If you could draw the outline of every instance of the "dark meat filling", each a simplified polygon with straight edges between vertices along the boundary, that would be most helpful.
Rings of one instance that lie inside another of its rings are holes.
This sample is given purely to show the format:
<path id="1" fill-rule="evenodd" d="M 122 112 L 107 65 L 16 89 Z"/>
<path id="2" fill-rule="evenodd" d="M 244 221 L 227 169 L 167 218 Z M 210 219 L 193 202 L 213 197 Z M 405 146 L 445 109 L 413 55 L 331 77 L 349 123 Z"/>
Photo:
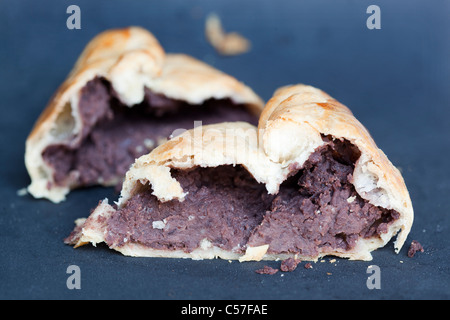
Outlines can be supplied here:
<path id="1" fill-rule="evenodd" d="M 188 193 L 184 202 L 176 200 L 164 203 L 159 203 L 148 186 L 128 201 L 125 207 L 120 209 L 110 219 L 106 242 L 111 246 L 121 246 L 129 241 L 157 249 L 180 250 L 190 252 L 200 246 L 202 240 L 206 238 L 214 245 L 223 249 L 243 253 L 247 245 L 254 246 L 269 244 L 269 253 L 299 253 L 309 257 L 335 250 L 349 250 L 353 248 L 358 238 L 376 237 L 387 230 L 389 224 L 399 217 L 398 212 L 373 206 L 359 196 L 351 183 L 354 164 L 359 157 L 359 151 L 347 141 L 334 140 L 324 137 L 326 144 L 316 150 L 302 168 L 281 185 L 278 195 L 268 195 L 263 185 L 257 183 L 246 170 L 240 167 L 223 166 L 215 168 L 197 168 L 190 171 L 173 170 L 173 175 Z"/>
<path id="2" fill-rule="evenodd" d="M 118 177 L 123 177 L 135 159 L 150 151 L 163 141 L 171 136 L 176 129 L 190 129 L 194 127 L 194 121 L 201 121 L 202 125 L 230 121 L 244 121 L 257 124 L 257 117 L 242 105 L 235 105 L 231 100 L 209 100 L 200 105 L 190 105 L 181 101 L 170 99 L 162 95 L 156 94 L 146 88 L 144 101 L 140 104 L 130 108 L 121 103 L 117 98 L 109 83 L 103 79 L 97 78 L 87 83 L 81 92 L 79 106 L 80 114 L 83 124 L 81 136 L 67 145 L 53 145 L 46 148 L 43 153 L 44 160 L 55 169 L 54 180 L 57 185 L 63 185 L 67 183 L 77 185 L 92 185 L 97 183 L 114 181 Z"/>
<path id="3" fill-rule="evenodd" d="M 270 243 L 269 252 L 276 253 L 298 253 L 308 256 L 315 256 L 319 253 L 324 253 L 334 250 L 349 250 L 353 248 L 360 237 L 369 238 L 387 232 L 389 224 L 400 216 L 396 211 L 376 207 L 360 197 L 351 183 L 354 164 L 360 155 L 359 151 L 347 141 L 331 140 L 326 137 L 327 144 L 319 148 L 310 157 L 301 171 L 282 185 L 279 193 L 274 199 L 262 223 L 253 233 L 248 244 L 254 246 Z"/>
<path id="4" fill-rule="evenodd" d="M 120 246 L 129 241 L 142 244 L 157 249 L 177 249 L 189 252 L 199 247 L 202 240 L 206 238 L 214 245 L 229 250 L 234 249 L 239 252 L 243 252 L 251 232 L 261 223 L 265 210 L 269 207 L 273 197 L 268 196 L 264 186 L 255 182 L 245 169 L 238 167 L 223 166 L 216 168 L 202 168 L 189 171 L 173 171 L 173 175 L 181 184 L 188 194 L 182 203 L 177 200 L 161 203 L 152 195 L 149 187 L 145 188 L 130 200 L 109 219 L 106 241 L 109 246 Z"/>

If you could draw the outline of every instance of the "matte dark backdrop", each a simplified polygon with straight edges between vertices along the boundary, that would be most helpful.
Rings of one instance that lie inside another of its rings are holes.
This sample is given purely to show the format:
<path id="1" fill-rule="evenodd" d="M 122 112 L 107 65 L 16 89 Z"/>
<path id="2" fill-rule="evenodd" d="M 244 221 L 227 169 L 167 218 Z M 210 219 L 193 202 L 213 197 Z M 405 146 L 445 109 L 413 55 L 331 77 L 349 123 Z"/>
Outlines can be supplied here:
<path id="1" fill-rule="evenodd" d="M 449 245 L 450 175 L 449 165 L 450 147 L 450 63 L 450 2 L 445 0 L 421 1 L 301 0 L 153 1 L 34 1 L 4 0 L 0 3 L 0 199 L 0 299 L 319 299 L 425 299 L 450 297 Z M 102 246 L 96 248 L 88 246 L 75 250 L 61 241 L 72 231 L 74 219 L 87 215 L 98 200 L 107 197 L 114 200 L 118 197 L 111 189 L 94 188 L 72 192 L 65 203 L 56 205 L 47 201 L 18 196 L 16 192 L 30 184 L 24 164 L 24 144 L 34 122 L 60 83 L 64 80 L 86 43 L 101 30 L 138 24 L 152 31 L 167 51 L 188 53 L 242 80 L 267 101 L 278 86 L 301 82 L 319 87 L 350 107 L 356 116 L 371 132 L 378 145 L 402 172 L 414 203 L 415 221 L 406 245 L 398 255 L 394 253 L 392 243 L 374 253 L 372 262 L 351 262 L 343 259 L 314 263 L 312 269 L 303 268 L 304 262 L 295 272 L 261 276 L 253 271 L 266 265 L 279 268 L 279 262 L 230 263 L 224 260 L 206 261 L 135 258 L 125 257 Z M 252 50 L 244 55 L 225 58 L 217 55 L 204 39 L 204 19 L 210 11 L 218 12 L 227 31 L 239 31 L 252 41 Z M 375 4 L 381 8 L 381 30 L 370 30 L 366 28 L 367 6 Z M 66 9 L 73 3 L 81 8 L 81 30 L 68 30 Z M 66 285 L 68 265 L 78 265 L 81 271 L 81 290 L 69 290 Z M 373 263 L 381 269 L 381 289 L 368 290 L 366 268 Z M 405 255 L 413 238 L 422 243 L 426 251 L 411 259 Z"/>

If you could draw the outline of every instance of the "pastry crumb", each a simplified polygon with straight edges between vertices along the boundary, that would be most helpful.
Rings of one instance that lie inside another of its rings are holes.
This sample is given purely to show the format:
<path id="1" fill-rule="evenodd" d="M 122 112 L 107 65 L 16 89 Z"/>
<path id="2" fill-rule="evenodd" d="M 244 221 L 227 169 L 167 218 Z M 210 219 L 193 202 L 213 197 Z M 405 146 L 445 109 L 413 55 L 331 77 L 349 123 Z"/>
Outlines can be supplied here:
<path id="1" fill-rule="evenodd" d="M 291 258 L 289 258 L 282 261 L 280 269 L 284 272 L 290 272 L 294 271 L 297 267 L 298 264 L 302 262 L 301 261 L 297 259 Z"/>
<path id="2" fill-rule="evenodd" d="M 17 195 L 22 197 L 23 196 L 24 196 L 28 194 L 28 191 L 26 187 L 18 190 L 17 191 Z"/>
<path id="3" fill-rule="evenodd" d="M 215 49 L 219 54 L 226 55 L 237 55 L 242 54 L 249 51 L 250 47 L 250 41 L 238 33 L 234 32 L 226 33 L 222 26 L 220 18 L 216 14 L 212 13 L 208 15 L 206 20 L 205 31 L 206 37 L 208 41 Z"/>
<path id="4" fill-rule="evenodd" d="M 259 274 L 267 274 L 271 275 L 276 274 L 279 270 L 280 269 L 275 269 L 269 266 L 264 266 L 264 268 L 256 270 L 255 272 Z"/>
<path id="5" fill-rule="evenodd" d="M 423 246 L 417 241 L 415 240 L 413 240 L 407 253 L 408 257 L 413 258 L 415 256 L 416 252 L 421 251 L 419 252 L 424 252 Z"/>

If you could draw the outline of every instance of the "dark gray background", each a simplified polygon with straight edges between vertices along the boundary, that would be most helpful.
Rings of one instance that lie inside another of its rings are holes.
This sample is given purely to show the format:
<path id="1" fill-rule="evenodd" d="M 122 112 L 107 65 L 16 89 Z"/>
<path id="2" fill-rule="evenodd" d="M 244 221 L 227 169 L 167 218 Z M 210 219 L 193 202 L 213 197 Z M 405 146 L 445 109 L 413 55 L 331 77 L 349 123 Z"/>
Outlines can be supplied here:
<path id="1" fill-rule="evenodd" d="M 0 5 L 0 162 L 0 298 L 5 299 L 432 299 L 448 299 L 450 295 L 449 248 L 450 172 L 449 168 L 450 144 L 450 63 L 450 1 L 367 1 L 355 0 L 263 1 L 259 0 L 195 1 L 60 1 L 33 1 L 1 0 Z M 267 101 L 278 86 L 300 82 L 318 86 L 351 108 L 357 118 L 369 129 L 378 145 L 396 166 L 400 167 L 411 195 L 415 211 L 415 221 L 407 243 L 398 255 L 394 254 L 392 242 L 374 253 L 372 262 L 354 262 L 341 259 L 316 263 L 308 270 L 301 264 L 295 272 L 261 276 L 253 271 L 266 265 L 279 268 L 279 262 L 255 262 L 201 261 L 125 257 L 102 246 L 96 248 L 88 246 L 75 250 L 61 241 L 72 231 L 74 219 L 89 215 L 89 210 L 105 197 L 116 200 L 117 196 L 112 189 L 93 188 L 72 192 L 65 203 L 56 205 L 47 201 L 18 196 L 16 192 L 30 183 L 24 164 L 24 144 L 33 124 L 58 86 L 64 79 L 87 42 L 101 30 L 138 24 L 152 31 L 167 51 L 188 53 L 242 80 Z M 204 39 L 204 19 L 211 10 L 219 13 L 227 31 L 239 31 L 252 41 L 252 51 L 241 56 L 224 58 L 217 55 Z M 366 287 L 367 267 L 372 264 L 381 267 L 381 290 L 370 290 Z M 81 7 L 81 30 L 68 30 L 66 9 L 72 3 Z M 381 30 L 368 30 L 366 9 L 372 3 L 381 7 Z M 66 268 L 73 264 L 81 268 L 81 290 L 68 290 Z M 413 238 L 422 243 L 426 251 L 411 259 L 405 255 Z"/>

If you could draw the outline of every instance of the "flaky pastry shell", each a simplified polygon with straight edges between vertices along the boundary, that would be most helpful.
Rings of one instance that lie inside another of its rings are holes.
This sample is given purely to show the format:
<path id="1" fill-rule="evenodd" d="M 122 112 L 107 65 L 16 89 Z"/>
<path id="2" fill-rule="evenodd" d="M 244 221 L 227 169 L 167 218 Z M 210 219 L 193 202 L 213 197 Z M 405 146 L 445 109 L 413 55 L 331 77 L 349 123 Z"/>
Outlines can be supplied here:
<path id="1" fill-rule="evenodd" d="M 353 115 L 349 109 L 319 89 L 310 86 L 299 84 L 278 89 L 261 114 L 258 128 L 245 122 L 222 123 L 192 129 L 174 138 L 138 159 L 127 173 L 120 198 L 114 207 L 105 198 L 88 218 L 77 220 L 77 227 L 67 242 L 79 246 L 89 243 L 96 244 L 104 241 L 108 228 L 108 218 L 125 205 L 136 194 L 140 192 L 143 185 L 150 185 L 154 196 L 162 203 L 169 201 L 183 201 L 189 196 L 171 173 L 173 169 L 184 170 L 201 167 L 243 166 L 257 182 L 265 185 L 268 194 L 277 194 L 281 185 L 290 175 L 294 168 L 301 168 L 315 150 L 325 144 L 324 136 L 340 140 L 345 139 L 358 148 L 361 154 L 354 165 L 353 184 L 360 197 L 375 206 L 399 212 L 398 218 L 390 224 L 386 232 L 374 237 L 358 239 L 355 246 L 349 250 L 340 249 L 309 255 L 289 253 L 271 254 L 269 244 L 247 247 L 245 253 L 238 253 L 213 245 L 206 237 L 195 251 L 189 252 L 181 250 L 158 250 L 136 243 L 130 242 L 111 248 L 130 256 L 165 257 L 204 259 L 215 258 L 247 260 L 273 260 L 293 257 L 303 260 L 316 260 L 325 254 L 356 260 L 372 260 L 371 252 L 386 245 L 393 237 L 397 236 L 394 246 L 397 254 L 402 247 L 413 223 L 413 209 L 407 188 L 399 171 L 376 145 L 369 133 Z"/>

